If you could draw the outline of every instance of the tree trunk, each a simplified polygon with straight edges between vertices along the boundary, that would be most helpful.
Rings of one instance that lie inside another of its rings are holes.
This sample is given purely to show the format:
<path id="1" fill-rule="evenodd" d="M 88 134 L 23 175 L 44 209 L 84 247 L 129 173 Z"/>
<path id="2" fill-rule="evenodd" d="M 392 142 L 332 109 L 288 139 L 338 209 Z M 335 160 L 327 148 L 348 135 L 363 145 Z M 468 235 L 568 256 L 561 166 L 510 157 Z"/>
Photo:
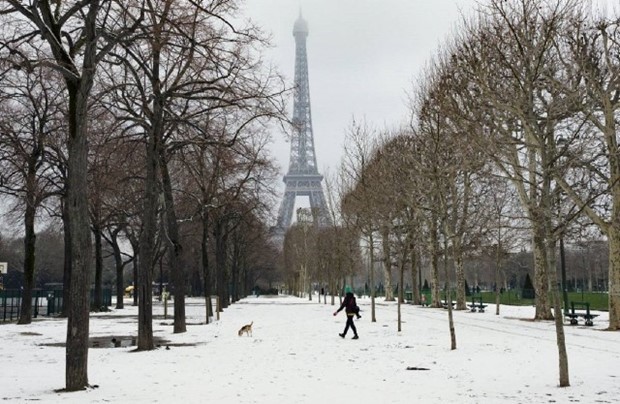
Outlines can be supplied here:
<path id="1" fill-rule="evenodd" d="M 111 234 L 112 240 L 111 245 L 113 250 L 113 254 L 115 263 L 116 273 L 116 309 L 124 309 L 124 267 L 120 248 L 118 244 L 117 234 Z"/>
<path id="2" fill-rule="evenodd" d="M 405 264 L 405 260 L 403 259 L 400 265 L 399 275 L 398 298 L 398 332 L 401 332 L 402 329 L 401 324 L 402 323 L 401 316 L 401 306 L 404 301 L 404 280 Z"/>
<path id="3" fill-rule="evenodd" d="M 416 246 L 412 245 L 410 251 L 411 268 L 412 290 L 412 296 L 413 300 L 417 305 L 421 304 L 421 288 L 422 286 L 419 281 L 418 257 L 416 249 Z"/>
<path id="4" fill-rule="evenodd" d="M 60 316 L 64 318 L 68 317 L 68 308 L 70 304 L 70 294 L 71 262 L 71 232 L 70 219 L 67 206 L 68 206 L 68 199 L 67 198 L 66 191 L 62 198 L 62 217 L 64 236 L 64 254 L 63 277 L 63 295 L 61 312 Z"/>
<path id="5" fill-rule="evenodd" d="M 616 331 L 620 330 L 620 230 L 616 224 L 613 224 L 608 231 L 609 255 L 609 311 L 609 330 Z"/>
<path id="6" fill-rule="evenodd" d="M 211 317 L 213 317 L 213 309 L 211 303 L 211 296 L 212 292 L 211 287 L 211 276 L 209 268 L 208 245 L 209 240 L 208 213 L 205 208 L 202 217 L 202 232 L 201 247 L 202 267 L 205 298 L 205 308 L 206 312 L 205 323 L 208 324 Z"/>
<path id="7" fill-rule="evenodd" d="M 554 320 L 556 331 L 556 341 L 558 350 L 559 368 L 559 383 L 560 387 L 566 387 L 570 386 L 569 378 L 568 361 L 564 330 L 564 317 L 562 313 L 561 295 L 560 291 L 561 289 L 557 274 L 555 252 L 555 243 L 552 239 L 551 234 L 548 237 L 547 255 L 549 258 L 548 264 L 549 272 L 549 278 L 551 281 L 553 304 Z"/>
<path id="8" fill-rule="evenodd" d="M 93 227 L 93 232 L 95 240 L 95 271 L 94 294 L 94 301 L 91 308 L 93 311 L 98 312 L 102 309 L 103 304 L 102 295 L 102 277 L 103 267 L 102 244 L 102 239 L 101 230 L 97 223 Z"/>
<path id="9" fill-rule="evenodd" d="M 383 258 L 384 281 L 385 285 L 385 301 L 393 301 L 395 300 L 393 291 L 393 287 L 391 265 L 391 256 L 389 234 L 389 229 L 386 225 L 382 230 L 382 236 Z"/>
<path id="10" fill-rule="evenodd" d="M 438 253 L 439 247 L 436 222 L 434 217 L 432 218 L 430 230 L 430 245 L 429 251 L 431 263 L 431 306 L 437 308 L 441 308 L 441 297 L 439 287 L 439 280 L 438 276 L 439 272 L 438 263 Z"/>
<path id="11" fill-rule="evenodd" d="M 174 203 L 171 180 L 168 169 L 167 160 L 163 152 L 160 152 L 160 167 L 162 179 L 162 184 L 165 204 L 164 208 L 166 220 L 167 240 L 169 244 L 169 254 L 170 264 L 174 286 L 174 333 L 181 333 L 186 332 L 185 299 L 185 273 L 183 251 L 183 247 L 180 238 Z"/>
<path id="12" fill-rule="evenodd" d="M 495 293 L 495 301 L 496 309 L 495 314 L 498 315 L 500 314 L 500 288 L 496 286 L 500 284 L 500 281 L 501 251 L 501 227 L 498 233 L 498 244 L 496 248 L 495 265 L 496 266 L 494 275 L 495 279 L 496 288 Z"/>
<path id="13" fill-rule="evenodd" d="M 536 221 L 532 221 L 534 227 L 533 232 L 534 232 L 533 241 L 534 263 L 535 271 L 534 284 L 536 295 L 536 304 L 535 319 L 540 320 L 549 320 L 553 319 L 549 302 L 549 291 L 548 262 L 545 243 L 544 229 L 541 229 L 541 225 L 536 223 Z"/>
<path id="14" fill-rule="evenodd" d="M 451 350 L 457 349 L 456 335 L 453 317 L 452 301 L 451 290 L 449 283 L 448 258 L 447 254 L 444 253 L 444 275 L 446 279 L 445 285 L 446 293 L 446 305 L 448 312 L 449 326 L 449 330 L 451 342 Z M 447 240 L 444 240 L 444 252 L 447 252 L 448 248 L 447 244 Z"/>
<path id="15" fill-rule="evenodd" d="M 459 240 L 455 240 L 453 249 L 455 265 L 456 279 L 456 310 L 466 310 L 467 306 L 465 286 L 465 277 L 463 263 L 463 258 Z"/>
<path id="16" fill-rule="evenodd" d="M 228 296 L 227 287 L 228 285 L 227 278 L 228 280 L 226 264 L 226 249 L 227 243 L 223 220 L 219 217 L 216 222 L 214 231 L 215 243 L 216 277 L 216 284 L 217 294 L 220 298 L 220 308 L 223 309 L 228 307 Z M 297 287 L 296 291 L 300 291 L 300 287 Z"/>
<path id="17" fill-rule="evenodd" d="M 369 233 L 370 255 L 369 253 L 370 262 L 370 266 L 369 270 L 370 274 L 369 278 L 370 286 L 369 284 L 370 289 L 371 303 L 371 322 L 376 322 L 375 297 L 375 290 L 374 267 L 374 241 L 371 230 Z"/>
<path id="18" fill-rule="evenodd" d="M 87 97 L 93 81 L 82 79 L 79 84 L 68 82 L 69 109 L 68 172 L 67 182 L 68 186 L 67 198 L 71 239 L 71 271 L 69 297 L 66 348 L 66 390 L 73 391 L 84 389 L 88 384 L 88 359 L 90 292 L 90 280 L 92 256 L 92 248 L 88 209 L 88 158 L 87 125 L 88 102 Z"/>
<path id="19" fill-rule="evenodd" d="M 22 294 L 20 313 L 18 324 L 30 324 L 32 320 L 32 293 L 34 286 L 35 258 L 35 253 L 36 235 L 34 226 L 36 210 L 36 204 L 34 195 L 28 190 L 24 220 L 25 231 L 24 244 L 24 286 Z M 31 168 L 29 167 L 28 179 L 29 185 L 27 186 L 30 190 L 30 184 L 34 179 L 34 173 L 32 173 L 33 178 L 31 178 Z"/>
<path id="20" fill-rule="evenodd" d="M 232 250 L 231 275 L 232 279 L 231 283 L 232 287 L 232 302 L 235 302 L 239 300 L 239 285 L 240 281 L 239 276 L 239 251 L 240 247 L 238 238 L 234 237 L 232 245 Z"/>
<path id="21" fill-rule="evenodd" d="M 139 292 L 138 287 L 139 282 L 140 264 L 139 249 L 138 247 L 136 258 L 132 267 L 132 281 L 134 288 L 132 292 L 132 306 L 138 306 L 138 296 Z"/>
<path id="22" fill-rule="evenodd" d="M 153 128 L 148 135 L 146 147 L 146 170 L 144 200 L 144 207 L 142 219 L 143 228 L 140 234 L 137 278 L 134 282 L 134 301 L 138 301 L 138 331 L 137 350 L 141 351 L 154 349 L 152 318 L 152 283 L 153 279 L 155 235 L 157 228 L 158 183 L 157 178 L 159 160 L 159 137 Z M 157 106 L 159 102 L 153 102 Z"/>

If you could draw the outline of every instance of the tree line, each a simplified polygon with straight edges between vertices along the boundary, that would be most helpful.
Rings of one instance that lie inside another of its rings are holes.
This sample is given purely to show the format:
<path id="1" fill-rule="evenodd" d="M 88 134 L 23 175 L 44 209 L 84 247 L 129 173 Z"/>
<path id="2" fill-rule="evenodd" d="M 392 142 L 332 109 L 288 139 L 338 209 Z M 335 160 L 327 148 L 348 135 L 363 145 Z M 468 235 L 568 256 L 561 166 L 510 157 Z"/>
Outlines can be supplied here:
<path id="1" fill-rule="evenodd" d="M 271 271 L 275 251 L 268 238 L 269 207 L 274 194 L 272 184 L 277 171 L 267 149 L 270 122 L 286 123 L 284 98 L 289 91 L 280 75 L 262 59 L 262 50 L 269 44 L 260 29 L 242 17 L 237 0 L 138 1 L 94 0 L 75 2 L 43 1 L 27 2 L 7 0 L 0 7 L 0 136 L 0 192 L 8 198 L 24 229 L 24 283 L 20 324 L 31 322 L 30 298 L 34 284 L 37 227 L 50 220 L 61 222 L 64 239 L 64 314 L 68 319 L 66 346 L 66 391 L 88 387 L 89 290 L 94 283 L 96 301 L 101 296 L 102 259 L 109 254 L 115 261 L 117 308 L 123 308 L 123 272 L 130 264 L 136 268 L 135 284 L 139 309 L 137 350 L 154 350 L 152 322 L 152 286 L 154 267 L 165 258 L 174 288 L 174 333 L 185 332 L 185 299 L 189 266 L 200 268 L 191 274 L 207 296 L 219 294 L 223 305 L 248 293 L 258 273 Z M 122 243 L 130 244 L 129 253 Z M 210 315 L 207 303 L 206 322 Z"/>
<path id="2" fill-rule="evenodd" d="M 87 387 L 88 293 L 94 271 L 96 286 L 103 239 L 112 247 L 119 275 L 130 260 L 137 268 L 136 281 L 139 311 L 138 350 L 153 349 L 151 286 L 155 264 L 166 254 L 175 288 L 174 332 L 185 332 L 184 298 L 187 261 L 199 256 L 205 295 L 217 294 L 229 301 L 229 284 L 241 286 L 244 271 L 268 246 L 266 220 L 274 168 L 265 150 L 269 121 L 284 122 L 285 87 L 281 78 L 260 59 L 260 49 L 266 44 L 260 30 L 237 17 L 239 3 L 231 0 L 130 2 L 86 0 L 78 3 L 6 0 L 0 8 L 4 29 L 0 39 L 1 190 L 19 202 L 23 218 L 25 291 L 32 288 L 35 257 L 35 221 L 43 213 L 60 218 L 65 239 L 65 298 L 68 318 L 66 368 L 67 391 Z M 335 226 L 325 230 L 304 219 L 286 233 L 282 258 L 287 271 L 282 275 L 290 291 L 311 296 L 313 285 L 324 284 L 333 296 L 362 267 L 365 255 L 371 267 L 380 261 L 387 298 L 393 299 L 393 284 L 404 285 L 405 273 L 409 272 L 414 300 L 419 301 L 419 270 L 429 268 L 432 305 L 441 308 L 442 282 L 455 278 L 456 310 L 465 309 L 466 259 L 484 250 L 495 258 L 496 285 L 500 284 L 504 256 L 525 238 L 533 255 L 536 320 L 554 320 L 558 343 L 561 387 L 570 384 L 562 318 L 557 267 L 557 247 L 564 239 L 603 235 L 608 244 L 609 330 L 620 330 L 620 163 L 617 150 L 620 100 L 620 16 L 598 14 L 578 0 L 489 0 L 463 21 L 432 58 L 409 92 L 410 125 L 379 131 L 364 122 L 354 121 L 348 130 L 341 170 L 328 186 L 328 201 Z M 451 305 L 447 305 L 452 349 L 457 348 Z M 376 321 L 374 300 L 375 270 L 370 270 L 372 321 Z M 121 238 L 128 240 L 134 252 L 130 258 L 117 246 Z M 404 287 L 398 287 L 399 314 Z M 451 302 L 451 287 L 443 286 Z"/>
<path id="3" fill-rule="evenodd" d="M 341 229 L 355 235 L 368 258 L 371 290 L 372 321 L 375 321 L 374 298 L 374 263 L 380 261 L 388 300 L 395 284 L 404 285 L 404 274 L 409 271 L 414 301 L 419 302 L 419 272 L 422 267 L 429 268 L 432 306 L 442 307 L 442 288 L 452 301 L 449 280 L 455 278 L 456 310 L 465 310 L 465 261 L 486 251 L 495 261 L 495 285 L 500 285 L 506 256 L 527 242 L 533 258 L 536 299 L 535 320 L 553 320 L 556 328 L 561 386 L 569 386 L 567 353 L 564 338 L 560 277 L 556 270 L 559 245 L 568 237 L 575 242 L 591 239 L 606 239 L 608 255 L 609 330 L 620 331 L 620 164 L 618 146 L 620 115 L 620 14 L 596 11 L 589 3 L 574 0 L 489 0 L 478 5 L 474 15 L 465 17 L 451 36 L 444 41 L 409 91 L 409 125 L 379 131 L 367 123 L 353 120 L 346 136 L 344 156 L 335 188 L 340 203 L 331 205 Z M 451 304 L 447 304 L 452 349 L 457 348 Z M 399 287 L 400 303 L 404 288 Z"/>

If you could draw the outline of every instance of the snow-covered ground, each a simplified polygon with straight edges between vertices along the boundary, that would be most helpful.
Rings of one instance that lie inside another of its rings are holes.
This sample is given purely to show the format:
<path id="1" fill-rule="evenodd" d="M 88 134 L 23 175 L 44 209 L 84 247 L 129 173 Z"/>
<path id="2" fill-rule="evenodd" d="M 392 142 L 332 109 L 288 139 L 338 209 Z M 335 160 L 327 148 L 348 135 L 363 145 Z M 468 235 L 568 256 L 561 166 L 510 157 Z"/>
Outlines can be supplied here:
<path id="1" fill-rule="evenodd" d="M 620 333 L 603 331 L 607 324 L 607 313 L 599 313 L 594 327 L 566 326 L 571 387 L 560 388 L 554 322 L 532 322 L 533 308 L 503 306 L 499 317 L 492 306 L 484 313 L 454 312 L 457 349 L 451 350 L 446 310 L 403 305 L 403 332 L 397 332 L 397 304 L 377 300 L 377 322 L 371 323 L 369 300 L 358 299 L 364 317 L 356 322 L 360 340 L 342 339 L 337 335 L 343 330 L 345 315 L 332 316 L 335 307 L 304 299 L 281 297 L 249 297 L 226 309 L 218 322 L 204 325 L 204 305 L 200 299 L 187 299 L 188 332 L 181 334 L 172 334 L 172 320 L 163 320 L 161 304 L 155 303 L 154 336 L 168 340 L 160 348 L 149 352 L 132 352 L 132 347 L 89 349 L 89 381 L 94 387 L 81 392 L 59 393 L 54 390 L 64 388 L 64 356 L 65 320 L 41 318 L 26 326 L 11 324 L 0 325 L 0 398 L 1 402 L 146 403 L 298 403 L 345 402 L 356 403 L 614 403 L 620 401 Z M 136 307 L 128 306 L 123 310 L 93 315 L 91 319 L 91 338 L 103 337 L 104 345 L 112 345 L 111 338 L 119 340 L 137 334 Z M 253 336 L 238 337 L 237 332 L 242 325 L 253 321 Z M 411 366 L 429 370 L 408 370 Z"/>

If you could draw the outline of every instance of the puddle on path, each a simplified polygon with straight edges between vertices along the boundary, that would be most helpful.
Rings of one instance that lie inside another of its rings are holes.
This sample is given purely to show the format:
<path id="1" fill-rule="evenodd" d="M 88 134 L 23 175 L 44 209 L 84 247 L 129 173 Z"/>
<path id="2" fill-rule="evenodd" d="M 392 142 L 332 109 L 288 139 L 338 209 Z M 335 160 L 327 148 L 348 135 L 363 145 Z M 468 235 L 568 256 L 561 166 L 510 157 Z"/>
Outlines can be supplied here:
<path id="1" fill-rule="evenodd" d="M 137 343 L 137 337 L 133 336 L 100 336 L 98 337 L 91 337 L 89 340 L 89 348 L 120 348 L 135 347 Z M 166 347 L 167 350 L 170 347 L 193 346 L 199 345 L 196 343 L 170 343 L 170 341 L 156 336 L 153 338 L 155 347 Z M 60 343 L 44 343 L 39 345 L 45 346 L 65 347 L 65 342 Z"/>

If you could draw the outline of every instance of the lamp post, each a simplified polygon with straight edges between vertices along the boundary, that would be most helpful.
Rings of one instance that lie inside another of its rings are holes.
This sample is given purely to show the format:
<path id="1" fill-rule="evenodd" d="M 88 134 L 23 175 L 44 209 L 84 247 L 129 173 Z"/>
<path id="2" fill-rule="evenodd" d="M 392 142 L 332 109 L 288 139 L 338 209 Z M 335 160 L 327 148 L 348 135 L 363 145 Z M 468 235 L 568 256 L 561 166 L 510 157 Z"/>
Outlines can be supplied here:
<path id="1" fill-rule="evenodd" d="M 562 229 L 559 240 L 560 244 L 561 284 L 562 288 L 565 315 L 568 311 L 568 297 L 566 279 L 566 264 L 565 260 L 564 237 L 564 230 Z M 565 139 L 564 136 L 560 136 L 557 140 L 557 146 L 562 147 L 562 152 L 560 156 L 565 155 L 567 143 L 566 137 Z M 561 210 L 561 206 L 559 202 L 559 212 L 558 217 L 562 217 Z M 560 200 L 558 194 L 558 202 Z"/>
<path id="2" fill-rule="evenodd" d="M 563 294 L 564 308 L 566 314 L 568 311 L 568 297 L 566 279 L 566 272 L 565 253 L 563 235 L 560 235 L 560 252 L 561 270 L 562 286 Z"/>

